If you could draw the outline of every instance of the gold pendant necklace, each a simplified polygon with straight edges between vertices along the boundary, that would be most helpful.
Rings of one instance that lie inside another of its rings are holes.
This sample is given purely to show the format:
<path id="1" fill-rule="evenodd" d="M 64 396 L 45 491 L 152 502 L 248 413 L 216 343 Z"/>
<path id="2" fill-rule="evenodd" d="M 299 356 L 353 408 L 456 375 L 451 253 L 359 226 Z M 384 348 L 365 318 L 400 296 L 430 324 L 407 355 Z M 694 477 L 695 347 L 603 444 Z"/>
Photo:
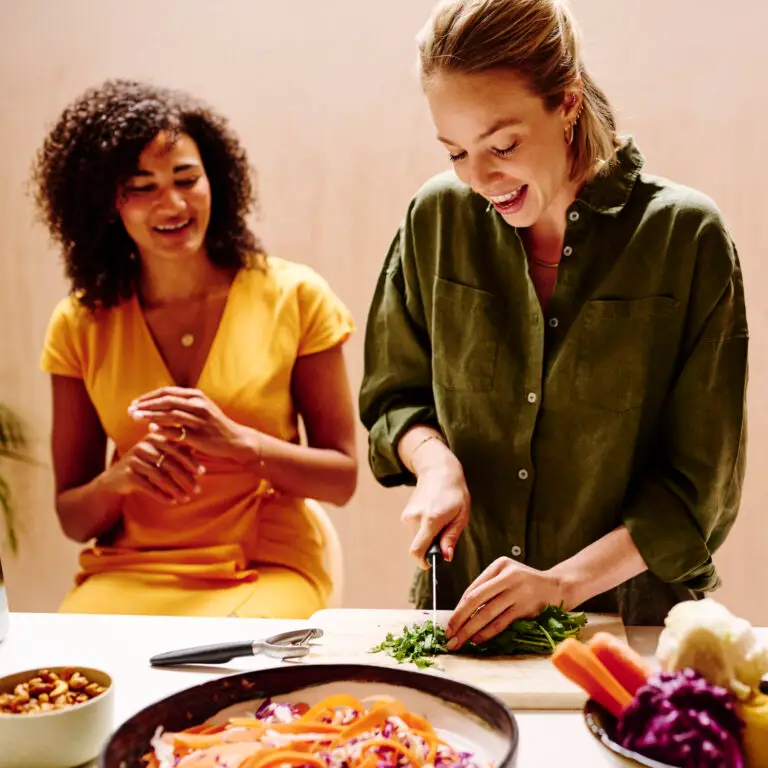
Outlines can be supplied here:
<path id="1" fill-rule="evenodd" d="M 537 259 L 535 256 L 531 255 L 529 257 L 532 262 L 539 266 L 552 269 L 557 269 L 560 262 L 547 262 Z"/>
<path id="2" fill-rule="evenodd" d="M 195 338 L 193 334 L 189 333 L 186 333 L 181 336 L 181 344 L 186 348 L 191 347 L 195 342 Z"/>

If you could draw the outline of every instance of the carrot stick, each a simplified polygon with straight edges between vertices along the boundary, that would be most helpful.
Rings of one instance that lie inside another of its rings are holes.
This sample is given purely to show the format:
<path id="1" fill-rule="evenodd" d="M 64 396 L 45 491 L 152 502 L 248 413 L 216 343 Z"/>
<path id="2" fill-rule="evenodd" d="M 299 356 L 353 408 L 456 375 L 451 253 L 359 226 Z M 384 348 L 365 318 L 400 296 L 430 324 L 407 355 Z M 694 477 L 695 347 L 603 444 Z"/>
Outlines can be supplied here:
<path id="1" fill-rule="evenodd" d="M 652 669 L 638 653 L 612 635 L 606 632 L 598 632 L 587 644 L 597 658 L 626 690 L 633 696 L 640 687 L 646 684 L 652 673 Z"/>
<path id="2" fill-rule="evenodd" d="M 553 664 L 562 674 L 584 690 L 592 698 L 604 707 L 608 712 L 617 717 L 632 700 L 632 696 L 603 665 L 586 645 L 571 637 L 560 643 L 551 657 Z"/>

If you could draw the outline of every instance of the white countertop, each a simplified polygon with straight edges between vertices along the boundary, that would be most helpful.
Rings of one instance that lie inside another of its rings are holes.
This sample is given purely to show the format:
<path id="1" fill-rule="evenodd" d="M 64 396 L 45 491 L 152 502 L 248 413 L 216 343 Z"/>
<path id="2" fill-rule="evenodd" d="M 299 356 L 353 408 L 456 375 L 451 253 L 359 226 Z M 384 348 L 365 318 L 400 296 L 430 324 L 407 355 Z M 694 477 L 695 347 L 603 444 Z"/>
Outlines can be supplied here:
<path id="1" fill-rule="evenodd" d="M 279 664 L 278 660 L 262 655 L 234 660 L 227 664 L 189 670 L 151 668 L 149 657 L 161 652 L 197 645 L 262 638 L 284 631 L 308 626 L 307 622 L 280 620 L 12 613 L 9 636 L 0 645 L 0 676 L 19 671 L 62 665 L 87 666 L 103 669 L 113 677 L 115 694 L 115 727 L 146 706 L 180 690 L 225 674 L 232 674 Z M 591 737 L 579 712 L 526 712 L 515 712 L 520 730 L 520 746 L 517 768 L 539 768 L 567 763 L 570 768 L 616 766 L 610 755 Z M 659 629 L 630 629 L 626 632 L 631 644 L 644 655 L 653 656 Z"/>

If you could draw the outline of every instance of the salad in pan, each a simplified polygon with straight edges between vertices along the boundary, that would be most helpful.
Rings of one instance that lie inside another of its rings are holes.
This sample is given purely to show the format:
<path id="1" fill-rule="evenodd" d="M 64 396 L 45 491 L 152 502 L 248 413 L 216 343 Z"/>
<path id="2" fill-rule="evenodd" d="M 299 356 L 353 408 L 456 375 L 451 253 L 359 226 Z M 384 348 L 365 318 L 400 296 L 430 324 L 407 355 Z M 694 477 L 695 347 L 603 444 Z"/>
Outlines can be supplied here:
<path id="1" fill-rule="evenodd" d="M 144 757 L 148 768 L 282 768 L 290 766 L 306 766 L 310 768 L 393 768 L 432 766 L 436 768 L 492 768 L 469 753 L 457 750 L 441 738 L 426 719 L 408 710 L 404 704 L 391 696 L 375 696 L 360 700 L 348 694 L 338 694 L 324 699 L 311 707 L 303 703 L 289 704 L 266 701 L 251 717 L 231 717 L 224 724 L 196 726 L 180 732 L 157 732 L 152 742 L 152 751 Z"/>

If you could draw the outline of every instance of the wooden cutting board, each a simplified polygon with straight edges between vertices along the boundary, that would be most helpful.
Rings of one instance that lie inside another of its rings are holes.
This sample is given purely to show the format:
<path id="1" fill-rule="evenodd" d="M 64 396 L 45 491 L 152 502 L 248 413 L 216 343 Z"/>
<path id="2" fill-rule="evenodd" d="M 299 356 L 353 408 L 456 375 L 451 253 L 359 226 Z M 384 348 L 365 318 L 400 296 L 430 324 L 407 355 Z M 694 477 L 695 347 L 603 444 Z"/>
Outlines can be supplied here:
<path id="1" fill-rule="evenodd" d="M 534 709 L 577 710 L 582 708 L 588 697 L 556 670 L 548 657 L 533 657 L 468 658 L 461 656 L 446 655 L 437 657 L 435 666 L 423 670 L 429 674 L 444 675 L 480 688 L 496 696 L 512 709 Z M 368 650 L 383 641 L 388 632 L 401 633 L 404 626 L 423 622 L 431 618 L 431 611 L 408 610 L 330 609 L 317 612 L 309 619 L 310 625 L 324 630 L 324 637 L 313 642 L 313 651 L 305 660 L 311 662 L 358 663 L 397 666 L 397 662 L 384 653 L 370 654 Z M 624 626 L 618 615 L 588 614 L 588 623 L 581 633 L 581 639 L 585 640 L 598 631 L 606 631 L 627 643 Z M 451 612 L 438 610 L 438 624 L 446 625 Z"/>

